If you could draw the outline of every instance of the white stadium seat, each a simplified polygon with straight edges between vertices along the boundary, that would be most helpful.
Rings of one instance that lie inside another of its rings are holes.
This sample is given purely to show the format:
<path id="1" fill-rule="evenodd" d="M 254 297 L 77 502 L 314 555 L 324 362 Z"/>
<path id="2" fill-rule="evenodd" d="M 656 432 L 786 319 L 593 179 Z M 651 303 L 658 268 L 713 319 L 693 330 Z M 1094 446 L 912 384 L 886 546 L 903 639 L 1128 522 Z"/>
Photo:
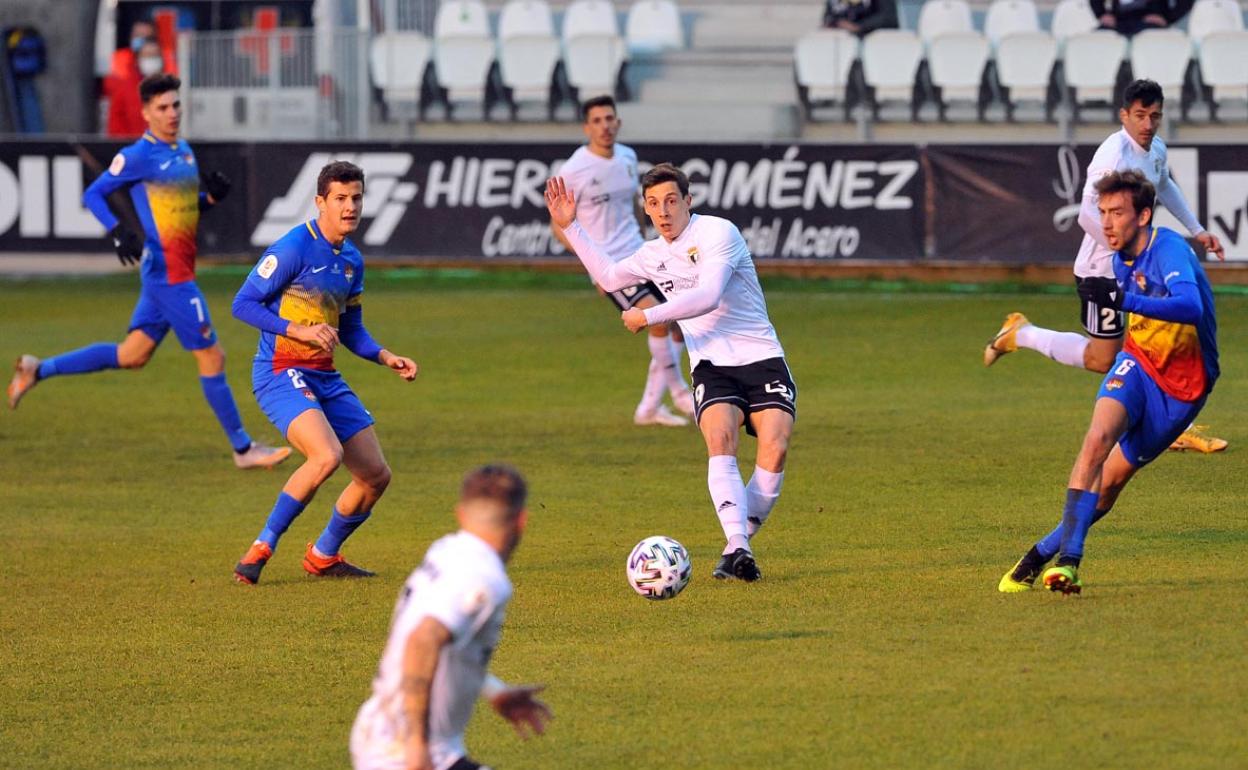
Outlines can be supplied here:
<path id="1" fill-rule="evenodd" d="M 809 116 L 812 106 L 818 103 L 838 102 L 848 106 L 847 94 L 850 75 L 854 62 L 858 57 L 860 45 L 858 38 L 845 30 L 833 29 L 824 29 L 806 34 L 798 40 L 794 50 L 795 76 L 802 102 Z"/>
<path id="2" fill-rule="evenodd" d="M 563 21 L 564 60 L 568 83 L 573 89 L 578 104 L 593 96 L 615 93 L 622 66 L 627 54 L 619 29 L 614 7 L 608 0 L 575 0 L 566 10 Z"/>
<path id="3" fill-rule="evenodd" d="M 1002 38 L 996 52 L 996 64 L 998 80 L 1005 92 L 1007 117 L 1012 118 L 1015 105 L 1021 101 L 1038 101 L 1046 103 L 1046 116 L 1052 117 L 1052 104 L 1049 98 L 1049 90 L 1056 58 L 1056 40 L 1047 32 L 1037 31 L 1028 33 L 1015 33 Z"/>
<path id="4" fill-rule="evenodd" d="M 1171 28 L 1142 31 L 1133 37 L 1130 44 L 1130 58 L 1133 76 L 1138 79 L 1149 79 L 1158 83 L 1171 102 L 1180 101 L 1182 113 L 1185 118 L 1188 105 L 1182 99 L 1183 86 L 1191 57 L 1191 40 L 1182 30 Z"/>
<path id="5" fill-rule="evenodd" d="M 560 44 L 554 33 L 553 19 L 549 5 L 543 0 L 509 0 L 500 12 L 498 52 L 500 79 L 515 117 L 520 102 L 529 101 L 544 102 L 552 114 L 556 104 L 554 76 L 560 57 Z"/>
<path id="6" fill-rule="evenodd" d="M 915 97 L 915 81 L 923 53 L 923 45 L 913 32 L 897 29 L 881 29 L 868 34 L 862 41 L 862 60 L 864 80 L 868 87 L 873 111 L 878 119 L 878 107 L 880 102 L 886 100 L 904 100 L 910 102 L 912 118 L 917 119 L 918 101 Z"/>
<path id="7" fill-rule="evenodd" d="M 1034 33 L 1040 30 L 1038 13 L 1033 0 L 993 0 L 987 11 L 984 26 L 984 32 L 995 52 L 1004 36 L 1021 33 Z"/>
<path id="8" fill-rule="evenodd" d="M 1215 116 L 1217 107 L 1230 100 L 1248 100 L 1248 33 L 1242 29 L 1208 33 L 1201 43 L 1199 58 L 1201 76 L 1212 111 Z"/>
<path id="9" fill-rule="evenodd" d="M 1070 95 L 1076 121 L 1079 107 L 1088 103 L 1098 102 L 1114 106 L 1117 74 L 1128 45 L 1126 38 L 1113 31 L 1098 30 L 1068 37 L 1065 42 L 1064 69 L 1066 85 Z"/>
<path id="10" fill-rule="evenodd" d="M 618 23 L 613 5 L 607 0 L 575 0 L 566 8 L 563 19 L 562 36 L 565 41 L 579 35 L 602 35 L 619 36 Z"/>
<path id="11" fill-rule="evenodd" d="M 1064 45 L 1066 40 L 1071 36 L 1089 33 L 1096 30 L 1099 26 L 1099 22 L 1090 9 L 1088 0 L 1061 0 L 1056 7 L 1051 20 L 1050 31 L 1057 42 L 1059 59 L 1063 57 Z"/>
<path id="12" fill-rule="evenodd" d="M 679 10 L 673 0 L 637 0 L 629 9 L 626 24 L 626 37 L 629 50 L 636 53 L 655 53 L 667 50 L 679 50 L 684 48 L 684 35 Z"/>
<path id="13" fill-rule="evenodd" d="M 927 56 L 932 85 L 937 89 L 938 103 L 942 121 L 945 116 L 945 110 L 950 100 L 977 102 L 980 121 L 984 118 L 983 112 L 986 102 L 983 98 L 982 86 L 984 71 L 989 58 L 989 44 L 985 37 L 975 32 L 942 33 L 929 41 Z"/>
<path id="14" fill-rule="evenodd" d="M 934 38 L 943 34 L 973 32 L 974 30 L 969 6 L 965 0 L 928 0 L 922 4 L 918 24 L 918 35 L 926 45 Z"/>
<path id="15" fill-rule="evenodd" d="M 387 109 L 399 111 L 410 117 L 422 107 L 422 86 L 432 47 L 428 39 L 422 33 L 405 31 L 380 34 L 371 41 L 369 65 L 373 84 L 381 90 Z"/>
<path id="16" fill-rule="evenodd" d="M 455 102 L 485 102 L 489 73 L 495 54 L 495 43 L 490 33 L 488 12 L 481 0 L 444 0 L 439 7 L 435 21 L 435 42 L 433 60 L 437 85 L 444 90 L 448 113 Z"/>
<path id="17" fill-rule="evenodd" d="M 1233 0 L 1197 0 L 1188 17 L 1188 32 L 1197 51 L 1203 38 L 1214 32 L 1244 30 L 1243 13 L 1238 3 Z"/>

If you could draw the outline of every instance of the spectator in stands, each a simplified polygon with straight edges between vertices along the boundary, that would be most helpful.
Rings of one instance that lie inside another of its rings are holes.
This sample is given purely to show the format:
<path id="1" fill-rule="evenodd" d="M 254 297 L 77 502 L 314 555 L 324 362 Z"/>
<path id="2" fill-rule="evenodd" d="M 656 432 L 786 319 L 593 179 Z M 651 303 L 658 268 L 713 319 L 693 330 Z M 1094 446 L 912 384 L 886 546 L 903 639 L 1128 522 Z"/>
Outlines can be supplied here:
<path id="1" fill-rule="evenodd" d="M 898 28 L 898 16 L 896 0 L 827 0 L 823 23 L 823 27 L 841 29 L 862 37 L 877 29 Z"/>
<path id="2" fill-rule="evenodd" d="M 109 75 L 104 78 L 103 95 L 107 100 L 106 134 L 111 137 L 132 139 L 141 136 L 147 128 L 147 124 L 141 113 L 142 107 L 138 91 L 139 84 L 143 77 L 165 71 L 172 72 L 171 59 L 160 47 L 155 37 L 155 27 L 148 21 L 138 20 L 131 27 L 131 34 L 126 46 L 115 51 Z"/>
<path id="3" fill-rule="evenodd" d="M 1090 0 L 1090 6 L 1093 13 L 1099 20 L 1101 28 L 1117 32 L 1128 37 L 1147 29 L 1166 28 L 1171 22 L 1167 16 L 1170 5 L 1168 0 Z"/>
<path id="4" fill-rule="evenodd" d="M 1194 5 L 1195 0 L 1167 0 L 1166 5 L 1166 11 L 1164 15 L 1170 25 L 1175 25 L 1189 13 Z"/>

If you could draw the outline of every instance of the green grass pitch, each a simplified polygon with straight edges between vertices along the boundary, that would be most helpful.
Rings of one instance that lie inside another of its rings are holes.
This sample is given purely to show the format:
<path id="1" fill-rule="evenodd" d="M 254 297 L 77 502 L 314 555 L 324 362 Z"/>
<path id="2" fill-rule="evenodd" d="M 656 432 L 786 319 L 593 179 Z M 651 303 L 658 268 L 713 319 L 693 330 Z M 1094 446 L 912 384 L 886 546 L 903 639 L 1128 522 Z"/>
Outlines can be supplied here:
<path id="1" fill-rule="evenodd" d="M 300 551 L 321 529 L 346 474 L 334 478 L 291 529 L 256 589 L 233 584 L 230 569 L 259 529 L 288 471 L 239 473 L 200 394 L 193 362 L 170 336 L 146 370 L 63 378 L 39 385 L 17 412 L 0 415 L 0 533 L 0 766 L 16 768 L 345 768 L 349 727 L 368 691 L 398 588 L 431 541 L 454 528 L 450 511 L 462 472 L 489 459 L 515 462 L 531 480 L 531 527 L 510 568 L 517 590 L 493 669 L 507 681 L 546 683 L 556 718 L 547 737 L 522 744 L 496 716 L 480 709 L 467 737 L 474 756 L 502 768 L 1009 768 L 1229 768 L 1248 764 L 1247 488 L 1244 482 L 1248 297 L 1219 294 L 1223 376 L 1201 419 L 1232 443 L 1222 456 L 1167 455 L 1140 475 L 1089 540 L 1083 597 L 997 594 L 997 579 L 1056 518 L 1099 380 L 1023 351 L 985 371 L 979 353 L 1008 310 L 1023 309 L 1039 324 L 1073 329 L 1077 304 L 1072 292 L 1022 295 L 857 291 L 770 281 L 768 303 L 801 392 L 784 496 L 755 546 L 766 577 L 759 585 L 719 584 L 708 577 L 722 540 L 705 488 L 704 448 L 696 431 L 631 426 L 647 353 L 580 277 L 486 279 L 371 273 L 364 317 L 382 344 L 418 359 L 423 373 L 414 385 L 343 354 L 340 368 L 374 414 L 395 477 L 387 495 L 344 553 L 381 576 L 366 582 L 316 582 L 301 575 Z M 123 334 L 138 282 L 129 278 L 0 283 L 0 357 L 53 353 Z M 633 543 L 651 533 L 676 537 L 693 553 L 694 580 L 675 601 L 646 603 L 625 585 L 624 560 Z M 257 335 L 227 314 L 240 274 L 226 269 L 202 281 L 228 356 L 228 374 L 247 425 L 259 439 L 278 439 L 250 397 L 250 361 Z M 752 467 L 753 440 L 744 440 L 742 467 Z"/>

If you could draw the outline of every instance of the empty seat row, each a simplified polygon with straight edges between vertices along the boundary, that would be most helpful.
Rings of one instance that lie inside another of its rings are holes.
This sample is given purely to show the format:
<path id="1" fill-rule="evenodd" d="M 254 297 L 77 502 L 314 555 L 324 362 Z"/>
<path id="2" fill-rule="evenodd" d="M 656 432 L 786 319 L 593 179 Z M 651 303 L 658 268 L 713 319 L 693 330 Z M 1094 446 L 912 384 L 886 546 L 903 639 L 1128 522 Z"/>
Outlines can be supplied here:
<path id="1" fill-rule="evenodd" d="M 521 102 L 545 103 L 552 115 L 561 99 L 561 77 L 577 103 L 593 95 L 621 92 L 623 67 L 631 52 L 646 53 L 682 47 L 684 39 L 678 7 L 670 0 L 637 0 L 628 11 L 625 37 L 621 36 L 614 6 L 609 0 L 574 0 L 566 9 L 560 36 L 556 38 L 553 14 L 546 0 L 509 0 L 499 13 L 497 39 L 491 35 L 489 13 L 481 0 L 445 0 L 439 5 L 432 40 L 416 32 L 392 32 L 375 36 L 369 57 L 372 79 L 389 109 L 423 114 L 428 103 L 442 100 L 449 116 L 455 104 L 481 103 L 488 119 L 492 103 L 506 101 L 514 118 Z"/>

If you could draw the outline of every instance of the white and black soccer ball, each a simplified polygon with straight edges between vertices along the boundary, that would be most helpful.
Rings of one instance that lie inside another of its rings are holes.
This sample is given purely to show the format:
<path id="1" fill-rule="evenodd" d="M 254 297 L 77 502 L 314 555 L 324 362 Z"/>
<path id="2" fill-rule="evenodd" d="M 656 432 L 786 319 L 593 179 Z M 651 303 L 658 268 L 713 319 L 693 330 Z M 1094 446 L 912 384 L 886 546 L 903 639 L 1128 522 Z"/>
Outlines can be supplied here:
<path id="1" fill-rule="evenodd" d="M 685 547 L 672 538 L 661 536 L 652 536 L 644 539 L 633 548 L 627 560 L 626 571 L 628 582 L 636 592 L 647 599 L 660 600 L 673 598 L 683 590 L 690 580 L 692 569 L 691 560 Z"/>

